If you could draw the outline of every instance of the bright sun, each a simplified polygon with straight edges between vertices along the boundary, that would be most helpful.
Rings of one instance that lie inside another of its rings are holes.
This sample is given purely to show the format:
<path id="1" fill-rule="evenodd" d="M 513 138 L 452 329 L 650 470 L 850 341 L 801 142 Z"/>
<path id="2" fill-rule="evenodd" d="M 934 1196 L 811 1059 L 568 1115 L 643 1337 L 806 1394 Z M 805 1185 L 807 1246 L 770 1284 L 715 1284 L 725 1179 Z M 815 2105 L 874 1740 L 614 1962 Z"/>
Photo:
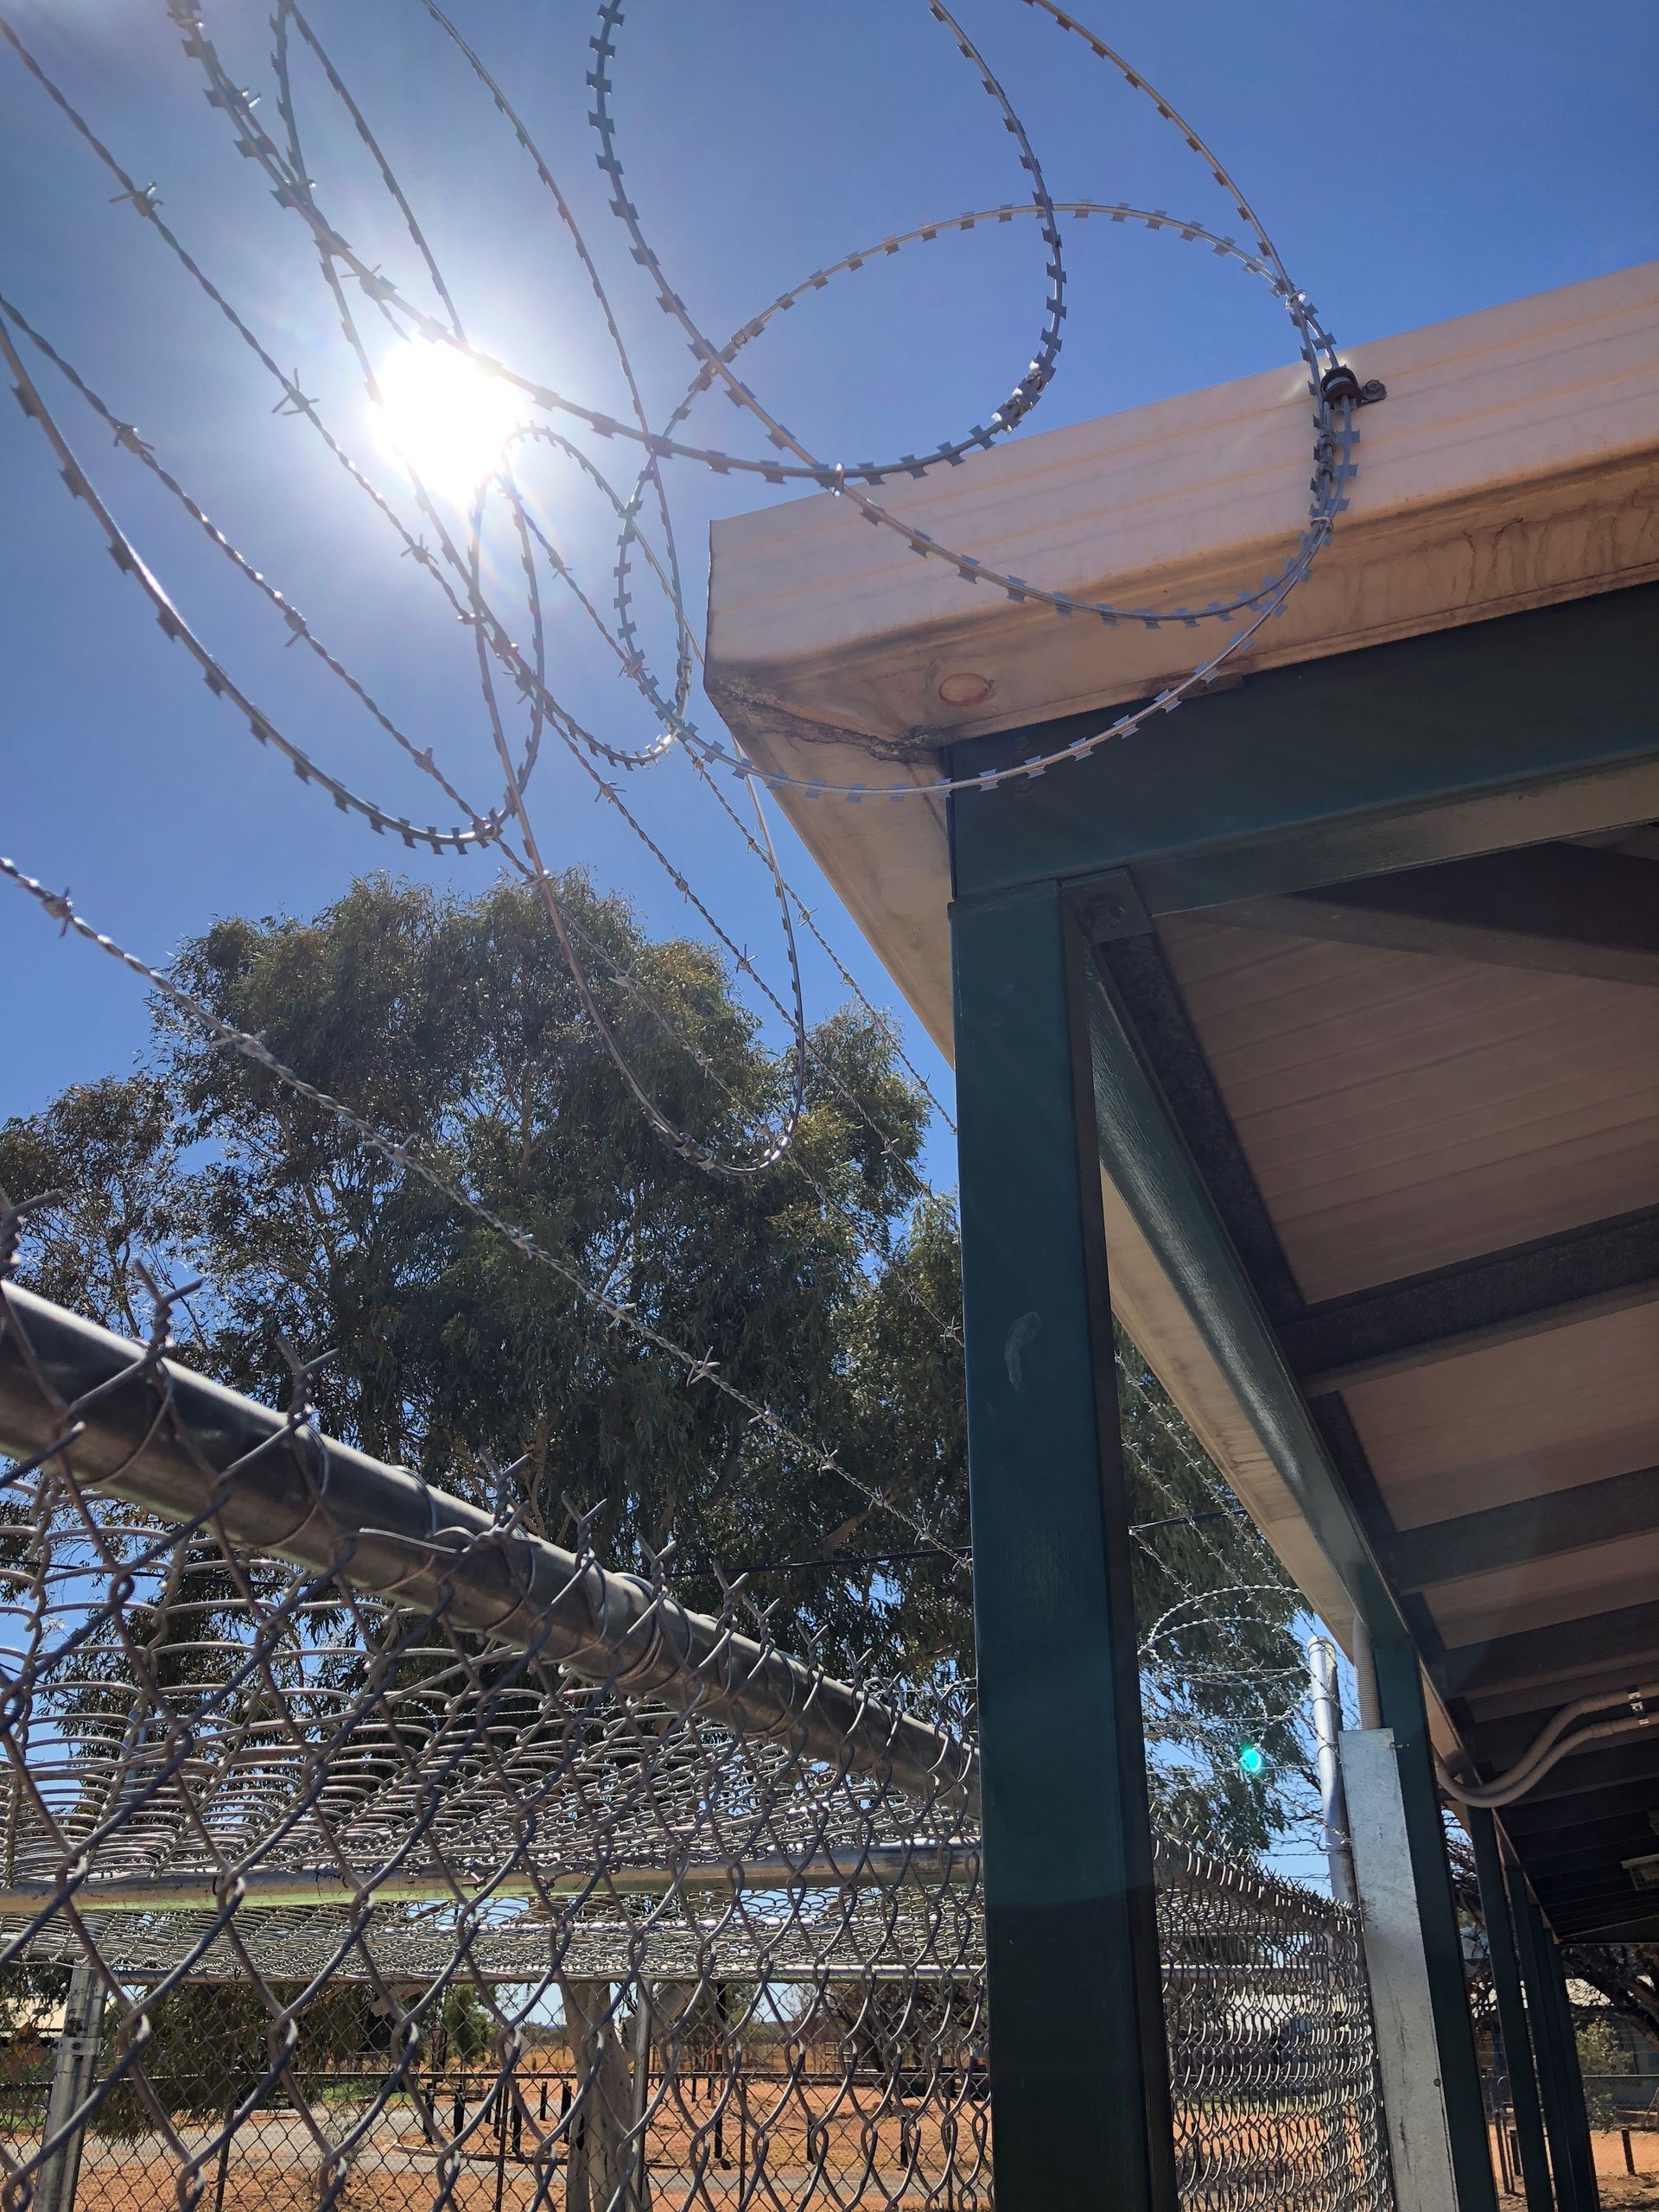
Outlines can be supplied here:
<path id="1" fill-rule="evenodd" d="M 513 385 L 485 372 L 466 355 L 442 343 L 402 338 L 387 353 L 377 372 L 382 404 L 377 411 L 381 442 L 394 456 L 407 462 L 429 491 L 455 501 L 466 501 L 498 465 L 509 436 L 529 419 L 528 404 Z"/>

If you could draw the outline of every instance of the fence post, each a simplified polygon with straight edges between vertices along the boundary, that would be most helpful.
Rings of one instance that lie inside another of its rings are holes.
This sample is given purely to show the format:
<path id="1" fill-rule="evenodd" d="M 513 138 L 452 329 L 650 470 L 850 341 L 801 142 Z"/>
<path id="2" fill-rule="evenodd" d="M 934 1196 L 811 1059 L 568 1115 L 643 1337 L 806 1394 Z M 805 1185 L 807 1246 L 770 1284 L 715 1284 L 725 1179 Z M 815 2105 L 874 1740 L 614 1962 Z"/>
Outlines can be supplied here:
<path id="1" fill-rule="evenodd" d="M 1320 1791 L 1322 1837 L 1332 1900 L 1340 1906 L 1353 1908 L 1358 1904 L 1352 1844 L 1339 1752 L 1343 1715 L 1338 1677 L 1336 1646 L 1327 1638 L 1320 1637 L 1309 1640 L 1309 1707 L 1316 1751 L 1316 1770 Z M 1334 2100 L 1325 2113 L 1324 2131 L 1332 2203 L 1342 2203 L 1351 2192 L 1351 2161 L 1346 2115 Z"/>
<path id="2" fill-rule="evenodd" d="M 1173 2164 L 1125 1502 L 1081 930 L 1055 883 L 957 906 L 952 912 L 968 1418 L 980 1708 L 991 2101 L 998 2212 L 1109 2202 L 1124 2212 L 1163 2212 L 1174 2202 Z"/>
<path id="3" fill-rule="evenodd" d="M 513 2079 L 512 2065 L 510 2061 L 507 2070 L 499 2074 L 493 2091 L 488 2094 L 485 2110 L 487 2121 L 492 2119 L 497 2139 L 496 2159 L 496 2175 L 493 2212 L 503 2212 L 512 2082 Z"/>
<path id="4" fill-rule="evenodd" d="M 49 2090 L 42 2140 L 48 2143 L 67 2125 L 90 2094 L 99 2047 L 105 1993 L 103 1981 L 92 1966 L 82 1963 L 72 1969 Z M 78 2123 L 41 2164 L 34 2198 L 35 2212 L 73 2212 L 77 2189 L 85 2127 Z"/>
<path id="5" fill-rule="evenodd" d="M 652 2195 L 646 2154 L 646 2120 L 650 2094 L 650 2062 L 652 2023 L 649 1986 L 643 1977 L 638 1980 L 633 2044 L 630 2115 L 633 2147 L 633 2167 L 629 2190 L 629 2212 L 648 2212 Z"/>
<path id="6" fill-rule="evenodd" d="M 1537 2084 L 1503 1865 L 1492 1814 L 1489 1809 L 1471 1808 L 1465 1811 L 1472 1843 L 1503 2051 L 1505 2056 L 1528 2212 L 1554 2212 Z"/>
<path id="7" fill-rule="evenodd" d="M 1511 2167 L 1503 2091 L 1507 2082 L 1510 2087 L 1510 2063 L 1500 2023 L 1493 2025 L 1494 2069 L 1491 2081 L 1491 2127 L 1496 2148 L 1500 2191 L 1505 2195 L 1516 2193 L 1517 2177 Z"/>
<path id="8" fill-rule="evenodd" d="M 225 2117 L 225 2133 L 218 2154 L 214 2192 L 213 2212 L 223 2212 L 227 2183 L 232 2127 L 236 2108 L 234 2103 L 227 2107 Z"/>
<path id="9" fill-rule="evenodd" d="M 1323 1840 L 1332 1897 L 1338 1904 L 1351 1906 L 1357 1903 L 1352 1845 L 1338 1745 L 1342 1720 L 1335 1646 L 1329 1639 L 1317 1637 L 1309 1642 L 1310 1707 L 1316 1750 L 1316 1769 L 1320 1792 Z"/>
<path id="10" fill-rule="evenodd" d="M 1362 1904 L 1365 1965 L 1370 1993 L 1386 2130 L 1397 2199 L 1402 2212 L 1467 2212 L 1459 2196 L 1448 2116 L 1435 2056 L 1435 2022 L 1417 1892 L 1392 1734 L 1381 1728 L 1344 1732 L 1339 1739 L 1357 1888 Z"/>

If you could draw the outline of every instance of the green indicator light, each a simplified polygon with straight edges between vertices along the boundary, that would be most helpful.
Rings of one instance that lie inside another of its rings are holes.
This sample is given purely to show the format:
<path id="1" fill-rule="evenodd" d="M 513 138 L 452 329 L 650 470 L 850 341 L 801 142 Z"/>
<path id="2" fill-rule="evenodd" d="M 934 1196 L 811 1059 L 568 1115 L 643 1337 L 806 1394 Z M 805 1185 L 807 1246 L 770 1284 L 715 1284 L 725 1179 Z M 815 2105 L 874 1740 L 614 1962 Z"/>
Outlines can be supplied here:
<path id="1" fill-rule="evenodd" d="M 1261 1746 L 1252 1743 L 1247 1743 L 1239 1747 L 1238 1764 L 1241 1772 L 1249 1777 L 1255 1777 L 1262 1774 L 1266 1764 L 1266 1756 Z"/>

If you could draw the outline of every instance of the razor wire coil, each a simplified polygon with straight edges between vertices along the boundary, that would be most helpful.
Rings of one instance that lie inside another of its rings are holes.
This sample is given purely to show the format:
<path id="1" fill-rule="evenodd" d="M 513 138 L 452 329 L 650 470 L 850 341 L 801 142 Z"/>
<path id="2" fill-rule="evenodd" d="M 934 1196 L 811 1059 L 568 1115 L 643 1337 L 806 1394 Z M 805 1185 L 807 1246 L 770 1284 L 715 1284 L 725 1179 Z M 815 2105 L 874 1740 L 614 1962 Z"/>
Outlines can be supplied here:
<path id="1" fill-rule="evenodd" d="M 455 23 L 429 0 L 424 10 L 459 52 L 529 158 L 582 266 L 630 392 L 635 420 L 620 422 L 474 347 L 412 201 L 327 46 L 295 0 L 276 0 L 271 61 L 280 131 L 264 129 L 253 91 L 234 81 L 196 8 L 169 0 L 166 10 L 240 151 L 309 232 L 349 348 L 372 397 L 377 375 L 341 274 L 387 325 L 452 349 L 547 412 L 643 448 L 643 468 L 626 499 L 612 489 L 589 454 L 541 423 L 515 435 L 551 439 L 605 494 L 618 521 L 614 630 L 528 513 L 507 453 L 495 475 L 518 535 L 534 637 L 527 657 L 480 582 L 480 552 L 489 484 L 481 486 L 461 543 L 413 467 L 408 484 L 438 551 L 410 530 L 291 375 L 161 214 L 161 194 L 136 178 L 3 17 L 0 33 L 155 234 L 280 388 L 277 408 L 315 429 L 355 491 L 366 495 L 474 636 L 480 688 L 505 787 L 505 801 L 449 830 L 423 824 L 359 793 L 324 767 L 226 675 L 121 531 L 7 338 L 5 349 L 24 405 L 57 448 L 66 483 L 98 516 L 116 560 L 149 594 L 164 632 L 195 657 L 210 686 L 342 809 L 438 854 L 493 842 L 541 893 L 588 1010 L 641 1109 L 666 1142 L 715 1174 L 764 1174 L 788 1147 L 801 1109 L 805 1022 L 792 921 L 804 905 L 781 876 L 762 816 L 741 835 L 773 882 L 791 976 L 794 1099 L 771 1141 L 751 1160 L 715 1156 L 673 1123 L 639 1084 L 589 988 L 541 859 L 524 791 L 548 727 L 580 760 L 628 770 L 659 763 L 671 741 L 702 772 L 732 769 L 751 787 L 791 785 L 810 796 L 939 798 L 1040 774 L 1135 728 L 1207 684 L 1275 612 L 1328 538 L 1354 472 L 1352 401 L 1327 398 L 1320 363 L 1337 364 L 1336 348 L 1306 297 L 1293 286 L 1260 219 L 1208 146 L 1119 54 L 1047 0 L 1031 3 L 1147 99 L 1231 200 L 1250 237 L 1248 245 L 1162 211 L 1052 198 L 1031 137 L 983 55 L 938 0 L 928 3 L 995 105 L 1032 187 L 1030 200 L 926 224 L 817 270 L 717 346 L 705 336 L 669 278 L 626 188 L 611 99 L 623 8 L 609 0 L 600 9 L 588 79 L 599 163 L 634 259 L 690 342 L 698 367 L 669 429 L 709 390 L 721 390 L 788 459 L 755 461 L 652 431 L 623 327 L 575 212 L 519 112 Z M 1243 628 L 1159 696 L 1056 752 L 973 775 L 843 785 L 768 772 L 699 733 L 686 712 L 696 639 L 685 607 L 661 462 L 688 459 L 721 474 L 756 470 L 774 484 L 797 477 L 853 502 L 872 524 L 900 531 L 912 550 L 1021 602 L 1154 627 L 1239 618 Z M 1060 359 L 1065 278 L 1058 219 L 1096 213 L 1205 245 L 1267 283 L 1290 317 L 1309 371 L 1314 432 L 1312 502 L 1299 544 L 1280 571 L 1204 608 L 1115 607 L 1044 589 L 935 540 L 868 496 L 888 475 L 919 479 L 1014 430 L 1050 385 Z M 990 420 L 920 454 L 849 467 L 817 458 L 734 372 L 735 357 L 800 298 L 876 257 L 1016 214 L 1036 219 L 1049 256 L 1044 323 L 1030 368 Z M 297 35 L 363 145 L 448 320 L 429 315 L 357 251 L 321 207 L 303 156 L 290 48 Z M 663 734 L 645 749 L 620 747 L 587 728 L 548 690 L 536 546 L 657 718 Z M 629 576 L 632 552 L 642 552 L 671 610 L 676 672 L 665 690 L 640 643 Z M 317 644 L 289 601 L 268 588 L 270 601 L 410 759 L 459 798 L 431 754 L 399 730 L 340 662 Z M 521 767 L 510 762 L 492 663 L 507 676 L 532 715 Z M 94 403 L 123 445 L 193 503 L 116 410 Z M 651 547 L 639 516 L 653 493 L 663 554 Z M 245 574 L 259 572 L 194 510 Z M 91 395 L 59 347 L 47 353 L 87 397 Z M 517 818 L 523 854 L 502 839 L 506 818 Z M 594 773 L 598 794 L 621 806 L 615 787 Z"/>

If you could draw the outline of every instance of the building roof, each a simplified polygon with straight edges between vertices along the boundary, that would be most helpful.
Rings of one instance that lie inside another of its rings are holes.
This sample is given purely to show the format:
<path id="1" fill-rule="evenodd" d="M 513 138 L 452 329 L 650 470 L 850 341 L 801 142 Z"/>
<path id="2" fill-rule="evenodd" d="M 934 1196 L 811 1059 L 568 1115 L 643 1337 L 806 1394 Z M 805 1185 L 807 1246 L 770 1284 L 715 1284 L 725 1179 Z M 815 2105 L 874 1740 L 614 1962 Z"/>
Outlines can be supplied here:
<path id="1" fill-rule="evenodd" d="M 1358 412 L 1357 474 L 1332 544 L 1231 675 L 1246 675 L 1659 576 L 1659 262 L 1356 347 L 1352 365 L 1387 385 L 1388 399 Z M 965 739 L 1153 696 L 1214 648 L 1214 632 L 1104 626 L 995 595 L 825 493 L 715 523 L 707 661 L 709 693 L 754 760 L 790 778 L 876 784 L 931 781 L 944 749 Z M 1046 589 L 1154 607 L 1200 604 L 1287 559 L 1302 525 L 1313 430 L 1303 365 L 1072 426 L 1027 435 L 879 496 L 905 522 Z M 942 804 L 854 806 L 779 787 L 778 798 L 940 1049 L 950 1052 L 949 865 Z M 950 704 L 950 677 L 970 676 L 990 687 L 973 705 Z"/>
<path id="2" fill-rule="evenodd" d="M 1428 1664 L 1439 1745 L 1502 1767 L 1564 1700 L 1659 1671 L 1659 1364 L 1655 1237 L 1659 1227 L 1659 264 L 1355 348 L 1351 365 L 1388 396 L 1359 411 L 1358 475 L 1332 544 L 1230 675 L 1243 677 L 1044 779 L 956 800 L 958 847 L 1078 880 L 1124 867 L 1141 935 L 1103 956 L 1277 1344 Z M 812 797 L 811 780 L 881 785 L 973 775 L 1074 740 L 1102 709 L 1153 696 L 1214 647 L 1200 631 L 1090 620 L 997 596 L 825 494 L 715 526 L 709 690 L 804 838 L 941 1049 L 951 1051 L 948 802 Z M 1156 608 L 1209 601 L 1282 561 L 1302 519 L 1312 414 L 1300 368 L 1015 442 L 890 494 L 905 521 L 1036 585 Z M 1342 1636 L 1353 1600 L 1284 1460 L 1142 1215 L 1103 1177 L 1114 1301 L 1125 1324 L 1315 1607 Z M 1505 1821 L 1562 1868 L 1550 1909 L 1559 1926 L 1617 1914 L 1658 1791 L 1646 1739 L 1566 1761 Z M 1577 1817 L 1601 1825 L 1589 1857 L 1561 1847 Z"/>

